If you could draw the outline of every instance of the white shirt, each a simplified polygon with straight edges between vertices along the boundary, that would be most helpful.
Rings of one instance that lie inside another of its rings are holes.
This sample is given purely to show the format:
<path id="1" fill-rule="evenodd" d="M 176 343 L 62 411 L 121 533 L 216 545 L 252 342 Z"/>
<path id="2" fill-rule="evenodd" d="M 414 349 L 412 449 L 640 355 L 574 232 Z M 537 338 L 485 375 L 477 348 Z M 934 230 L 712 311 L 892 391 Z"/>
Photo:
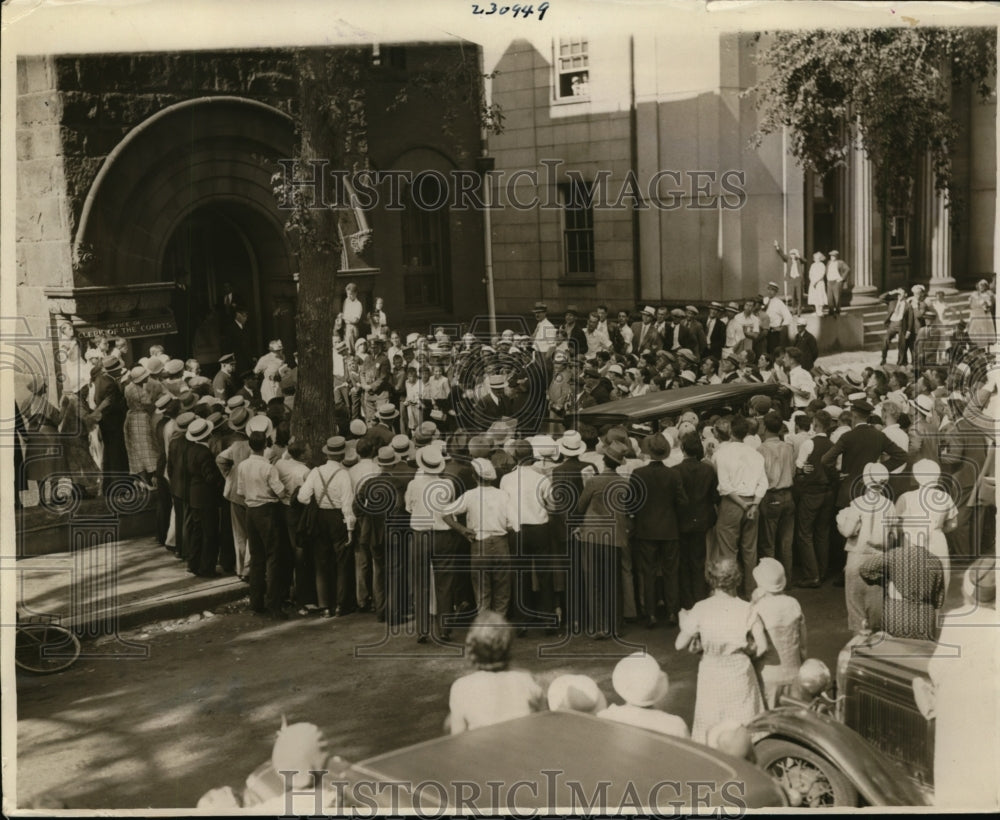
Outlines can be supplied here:
<path id="1" fill-rule="evenodd" d="M 836 282 L 843 281 L 840 272 L 840 259 L 832 259 L 827 263 L 826 277 L 828 282 Z"/>
<path id="2" fill-rule="evenodd" d="M 353 530 L 355 519 L 353 508 L 354 494 L 349 473 L 342 465 L 334 461 L 327 462 L 311 470 L 298 491 L 298 501 L 303 504 L 307 504 L 315 497 L 320 509 L 338 509 L 342 512 L 348 531 Z"/>
<path id="3" fill-rule="evenodd" d="M 481 486 L 465 492 L 448 511 L 452 516 L 466 514 L 466 526 L 476 532 L 476 540 L 483 540 L 490 537 L 506 535 L 507 529 L 512 526 L 508 513 L 512 502 L 507 493 L 500 489 L 489 486 Z"/>
<path id="4" fill-rule="evenodd" d="M 899 299 L 894 310 L 890 317 L 890 322 L 897 323 L 901 321 L 905 311 L 906 303 L 904 299 Z"/>
<path id="5" fill-rule="evenodd" d="M 443 515 L 450 512 L 449 506 L 454 499 L 454 489 L 450 480 L 439 475 L 433 475 L 418 471 L 408 484 L 405 494 L 405 502 L 406 510 L 411 513 L 411 528 L 416 531 L 446 531 L 450 529 L 443 519 Z"/>
<path id="6" fill-rule="evenodd" d="M 718 475 L 718 491 L 720 496 L 726 496 L 734 493 L 741 496 L 753 496 L 759 503 L 768 488 L 764 459 L 758 451 L 744 442 L 727 441 L 718 445 L 712 458 Z"/>
<path id="7" fill-rule="evenodd" d="M 349 296 L 344 300 L 342 310 L 345 323 L 350 324 L 356 324 L 360 322 L 363 314 L 363 306 L 360 299 Z"/>
<path id="8" fill-rule="evenodd" d="M 793 398 L 794 406 L 798 408 L 805 408 L 816 397 L 815 388 L 815 382 L 811 374 L 798 364 L 789 371 L 789 386 L 793 389 Z M 801 390 L 808 391 L 808 395 L 802 396 L 794 392 L 796 390 Z"/>
<path id="9" fill-rule="evenodd" d="M 546 317 L 538 322 L 537 326 L 533 335 L 533 340 L 535 348 L 541 353 L 547 353 L 554 344 L 557 336 L 556 327 Z"/>
<path id="10" fill-rule="evenodd" d="M 597 714 L 598 718 L 606 719 L 669 735 L 686 738 L 690 737 L 687 726 L 682 718 L 655 708 L 645 708 L 625 703 L 621 705 L 612 705 Z"/>
<path id="11" fill-rule="evenodd" d="M 499 489 L 506 493 L 509 501 L 508 514 L 508 521 L 513 531 L 520 531 L 521 525 L 536 525 L 548 523 L 549 517 L 545 502 L 551 495 L 551 479 L 537 470 L 534 465 L 521 465 L 503 477 L 499 483 Z"/>
<path id="12" fill-rule="evenodd" d="M 770 321 L 770 329 L 774 330 L 786 327 L 792 327 L 794 324 L 794 319 L 791 312 L 783 300 L 776 296 L 769 298 L 766 311 Z"/>

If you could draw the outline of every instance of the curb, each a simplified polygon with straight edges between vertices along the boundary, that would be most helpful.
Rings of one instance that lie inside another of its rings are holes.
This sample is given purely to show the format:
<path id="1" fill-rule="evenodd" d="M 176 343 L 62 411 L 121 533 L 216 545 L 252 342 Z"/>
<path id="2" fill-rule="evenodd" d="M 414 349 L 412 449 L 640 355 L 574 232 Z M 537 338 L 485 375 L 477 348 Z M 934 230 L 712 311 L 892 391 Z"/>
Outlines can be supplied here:
<path id="1" fill-rule="evenodd" d="M 85 639 L 103 637 L 158 621 L 176 619 L 236 601 L 248 595 L 248 586 L 237 578 L 227 578 L 197 587 L 197 589 L 146 598 L 118 606 L 114 612 L 99 610 L 81 618 L 72 618 L 61 621 L 62 625 L 73 630 L 77 635 Z"/>

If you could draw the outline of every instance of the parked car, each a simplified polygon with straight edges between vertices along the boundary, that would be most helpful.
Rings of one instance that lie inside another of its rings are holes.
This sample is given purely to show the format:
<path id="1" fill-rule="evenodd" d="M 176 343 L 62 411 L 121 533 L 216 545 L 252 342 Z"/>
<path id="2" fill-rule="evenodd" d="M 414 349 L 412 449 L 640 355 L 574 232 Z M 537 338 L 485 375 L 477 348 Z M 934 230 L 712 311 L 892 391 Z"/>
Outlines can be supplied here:
<path id="1" fill-rule="evenodd" d="M 935 722 L 924 717 L 916 704 L 912 682 L 918 677 L 929 680 L 928 665 L 937 645 L 932 641 L 895 638 L 881 631 L 863 635 L 849 643 L 839 654 L 836 674 L 838 698 L 836 717 L 845 725 L 855 730 L 884 757 L 894 762 L 928 805 L 932 802 L 933 788 Z"/>
<path id="2" fill-rule="evenodd" d="M 653 392 L 642 396 L 616 400 L 583 409 L 577 415 L 578 423 L 587 423 L 597 427 L 607 424 L 623 424 L 630 427 L 637 425 L 654 423 L 666 417 L 676 417 L 687 411 L 693 411 L 703 416 L 713 412 L 723 413 L 744 410 L 753 396 L 767 395 L 784 407 L 790 394 L 787 388 L 780 384 L 729 383 L 717 385 L 703 385 Z"/>
<path id="3" fill-rule="evenodd" d="M 930 804 L 933 769 L 933 726 L 918 711 L 913 692 L 913 678 L 927 673 L 927 662 L 934 650 L 933 642 L 894 639 L 881 632 L 852 639 L 838 657 L 835 697 L 829 697 L 818 688 L 809 696 L 793 696 L 786 690 L 779 695 L 779 707 L 759 715 L 751 725 L 758 765 L 775 777 L 789 793 L 798 792 L 804 806 L 920 806 Z"/>
<path id="4" fill-rule="evenodd" d="M 783 807 L 788 803 L 781 788 L 756 766 L 695 742 L 584 714 L 560 711 L 539 713 L 455 735 L 442 736 L 353 764 L 334 758 L 327 764 L 330 771 L 325 780 L 346 784 L 342 791 L 345 803 L 368 816 L 416 811 L 423 814 L 538 812 L 553 814 L 558 810 L 607 814 L 645 809 L 660 814 L 672 813 L 687 805 L 737 812 L 750 808 Z M 282 794 L 284 781 L 267 762 L 248 778 L 248 789 L 260 800 L 273 800 Z"/>

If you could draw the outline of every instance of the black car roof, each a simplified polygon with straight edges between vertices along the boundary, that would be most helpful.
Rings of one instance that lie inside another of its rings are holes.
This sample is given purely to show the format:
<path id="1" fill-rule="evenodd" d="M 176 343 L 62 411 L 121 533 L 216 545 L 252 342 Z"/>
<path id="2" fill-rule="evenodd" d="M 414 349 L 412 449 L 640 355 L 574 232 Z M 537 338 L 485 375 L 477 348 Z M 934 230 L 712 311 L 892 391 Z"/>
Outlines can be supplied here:
<path id="1" fill-rule="evenodd" d="M 578 415 L 579 422 L 598 426 L 611 423 L 635 424 L 654 421 L 667 416 L 675 416 L 689 410 L 700 412 L 725 407 L 738 407 L 756 395 L 776 396 L 785 388 L 778 384 L 742 383 L 730 383 L 716 385 L 702 385 L 648 393 L 642 396 L 608 402 L 581 410 Z"/>

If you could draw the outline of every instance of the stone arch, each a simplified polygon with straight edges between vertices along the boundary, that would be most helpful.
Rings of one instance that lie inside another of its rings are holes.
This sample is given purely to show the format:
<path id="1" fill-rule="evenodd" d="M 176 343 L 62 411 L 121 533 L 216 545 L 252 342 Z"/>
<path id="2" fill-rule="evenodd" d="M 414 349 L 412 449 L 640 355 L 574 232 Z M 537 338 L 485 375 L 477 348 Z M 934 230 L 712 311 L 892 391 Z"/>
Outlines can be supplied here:
<path id="1" fill-rule="evenodd" d="M 264 311 L 254 325 L 253 343 L 261 346 L 265 337 L 284 336 L 288 330 L 276 328 L 268 311 L 275 302 L 294 303 L 296 262 L 283 231 L 284 218 L 273 193 L 272 175 L 278 170 L 277 160 L 293 157 L 296 141 L 291 117 L 259 101 L 238 97 L 206 97 L 189 100 L 163 109 L 132 130 L 104 161 L 84 204 L 74 242 L 76 255 L 92 254 L 91 263 L 78 266 L 74 284 L 77 290 L 140 293 L 138 310 L 173 308 L 176 314 L 180 300 L 216 299 L 219 282 L 197 282 L 184 297 L 186 285 L 177 274 L 186 238 L 222 225 L 239 260 L 245 280 L 237 283 L 251 310 Z M 191 354 L 194 329 L 182 327 L 176 353 Z M 192 259 L 196 277 L 205 275 L 205 266 Z M 207 246 L 204 237 L 191 253 Z M 204 355 L 209 359 L 218 352 L 210 347 Z M 204 317 L 189 317 L 192 324 Z"/>

